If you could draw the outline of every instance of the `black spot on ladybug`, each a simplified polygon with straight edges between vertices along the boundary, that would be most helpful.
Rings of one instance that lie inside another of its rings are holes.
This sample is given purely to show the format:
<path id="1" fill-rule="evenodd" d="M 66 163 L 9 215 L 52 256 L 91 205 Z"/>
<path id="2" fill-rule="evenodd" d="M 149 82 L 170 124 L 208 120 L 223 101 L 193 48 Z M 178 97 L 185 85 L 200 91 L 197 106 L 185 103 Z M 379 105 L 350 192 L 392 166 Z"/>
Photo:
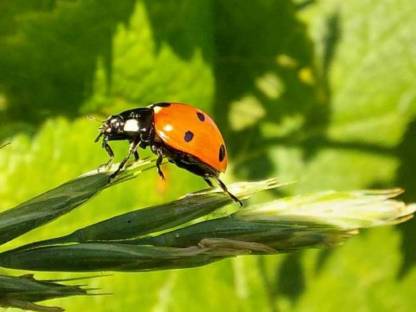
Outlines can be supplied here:
<path id="1" fill-rule="evenodd" d="M 225 147 L 222 143 L 219 150 L 219 161 L 222 162 L 224 160 L 225 156 Z"/>
<path id="2" fill-rule="evenodd" d="M 187 142 L 189 142 L 193 139 L 194 135 L 191 131 L 187 131 L 184 136 L 184 140 Z"/>
<path id="3" fill-rule="evenodd" d="M 205 115 L 203 113 L 199 112 L 197 112 L 197 116 L 198 118 L 201 122 L 205 121 Z"/>

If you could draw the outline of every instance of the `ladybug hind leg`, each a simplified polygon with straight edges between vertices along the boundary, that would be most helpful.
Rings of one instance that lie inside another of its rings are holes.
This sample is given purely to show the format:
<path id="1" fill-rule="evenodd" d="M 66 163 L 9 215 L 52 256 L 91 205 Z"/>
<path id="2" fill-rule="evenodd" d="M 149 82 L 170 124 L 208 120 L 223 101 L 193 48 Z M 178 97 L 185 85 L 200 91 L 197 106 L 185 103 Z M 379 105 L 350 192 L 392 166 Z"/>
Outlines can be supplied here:
<path id="1" fill-rule="evenodd" d="M 157 149 L 157 153 L 158 157 L 156 161 L 156 165 L 159 176 L 164 180 L 165 180 L 165 176 L 163 172 L 160 167 L 163 161 L 163 157 L 164 157 L 163 153 L 161 149 Z"/>
<path id="2" fill-rule="evenodd" d="M 138 153 L 137 150 L 134 150 L 133 153 L 135 161 L 138 161 L 140 158 Z"/>
<path id="3" fill-rule="evenodd" d="M 214 186 L 212 182 L 209 177 L 210 176 L 203 176 L 203 178 L 207 184 L 211 187 L 215 187 Z"/>
<path id="4" fill-rule="evenodd" d="M 232 200 L 240 205 L 241 208 L 243 205 L 242 201 L 239 199 L 229 191 L 227 187 L 224 182 L 220 181 L 222 180 L 218 178 L 220 177 L 214 176 L 215 179 L 218 183 L 221 188 L 225 193 L 229 195 L 229 196 Z M 205 181 L 207 181 L 206 177 L 205 176 Z M 212 186 L 211 180 L 210 182 L 208 182 L 211 183 Z"/>

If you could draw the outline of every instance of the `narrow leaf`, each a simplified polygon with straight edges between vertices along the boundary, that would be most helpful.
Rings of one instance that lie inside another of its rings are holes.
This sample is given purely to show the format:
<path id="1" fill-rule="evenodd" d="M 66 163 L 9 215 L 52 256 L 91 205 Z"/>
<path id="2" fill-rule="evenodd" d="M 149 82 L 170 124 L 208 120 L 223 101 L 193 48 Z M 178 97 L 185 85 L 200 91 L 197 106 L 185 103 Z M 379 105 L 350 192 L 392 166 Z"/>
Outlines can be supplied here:
<path id="1" fill-rule="evenodd" d="M 123 172 L 115 179 L 110 182 L 109 176 L 115 169 L 117 165 L 112 166 L 111 168 L 102 172 L 94 170 L 75 179 L 44 193 L 13 208 L 0 213 L 0 244 L 7 242 L 29 231 L 55 219 L 69 212 L 84 203 L 96 194 L 107 187 L 132 178 L 143 170 L 153 166 L 153 160 L 145 160 L 136 163 Z"/>
<path id="2" fill-rule="evenodd" d="M 202 248 L 195 246 L 187 248 L 175 248 L 133 245 L 110 243 L 81 243 L 81 244 L 58 246 L 46 246 L 33 249 L 21 250 L 3 254 L 0 261 L 0 266 L 24 269 L 47 271 L 72 271 L 76 272 L 89 271 L 138 271 L 157 270 L 192 267 L 209 263 L 229 255 L 229 252 L 225 253 L 209 252 L 209 248 Z"/>
<path id="3" fill-rule="evenodd" d="M 124 240 L 163 230 L 169 229 L 206 215 L 232 202 L 229 196 L 220 189 L 209 189 L 189 194 L 175 201 L 160 205 L 137 210 L 120 215 L 80 229 L 66 236 L 34 243 L 20 248 L 32 248 L 36 246 L 77 242 L 117 240 Z M 229 189 L 240 199 L 246 199 L 252 196 L 257 192 L 281 186 L 276 179 L 268 179 L 263 181 L 253 182 L 242 182 L 229 185 Z"/>
<path id="4" fill-rule="evenodd" d="M 72 244 L 53 244 L 35 247 L 34 245 L 9 251 L 0 254 L 0 266 L 19 269 L 54 271 L 143 271 L 193 267 L 202 265 L 228 257 L 249 254 L 273 254 L 281 252 L 289 252 L 306 248 L 337 245 L 352 235 L 357 234 L 359 229 L 375 226 L 395 224 L 409 219 L 416 210 L 416 205 L 407 205 L 391 198 L 401 193 L 397 190 L 386 191 L 328 192 L 283 198 L 247 207 L 227 216 L 198 223 L 158 235 L 118 241 L 88 242 Z M 248 194 L 250 183 L 243 183 L 245 193 L 241 193 L 235 188 L 235 193 L 241 195 Z M 165 218 L 165 214 L 160 215 Z"/>
<path id="5" fill-rule="evenodd" d="M 59 311 L 63 311 L 63 309 L 58 307 L 52 307 L 42 306 L 34 303 L 49 299 L 72 296 L 79 295 L 88 295 L 88 291 L 78 286 L 65 285 L 56 283 L 56 282 L 36 280 L 32 275 L 27 275 L 16 277 L 0 275 L 0 306 L 7 308 L 12 307 L 28 310 L 37 311 L 49 311 L 54 312 Z"/>

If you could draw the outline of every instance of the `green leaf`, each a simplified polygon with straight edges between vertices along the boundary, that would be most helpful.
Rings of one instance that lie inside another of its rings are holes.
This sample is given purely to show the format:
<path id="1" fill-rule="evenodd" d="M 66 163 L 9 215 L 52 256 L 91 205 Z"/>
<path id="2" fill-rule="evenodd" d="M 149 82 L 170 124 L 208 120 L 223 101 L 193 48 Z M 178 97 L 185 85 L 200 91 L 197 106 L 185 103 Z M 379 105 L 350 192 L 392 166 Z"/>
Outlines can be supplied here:
<path id="1" fill-rule="evenodd" d="M 152 161 L 140 161 L 131 166 L 114 179 L 110 181 L 110 174 L 116 170 L 117 165 L 103 172 L 96 170 L 93 171 L 42 194 L 13 208 L 0 213 L 0 244 L 7 242 L 25 233 L 57 218 L 73 210 L 88 200 L 103 189 L 127 179 L 131 178 L 142 170 L 152 167 Z"/>
<path id="2" fill-rule="evenodd" d="M 82 287 L 76 285 L 72 286 L 56 283 L 59 281 L 47 281 L 37 280 L 31 275 L 26 275 L 18 277 L 0 275 L 0 306 L 6 308 L 14 307 L 26 310 L 45 312 L 56 312 L 63 311 L 63 308 L 55 307 L 43 306 L 36 304 L 36 302 L 54 298 L 74 296 L 87 295 L 89 292 Z"/>
<path id="3" fill-rule="evenodd" d="M 54 271 L 144 271 L 196 267 L 229 257 L 248 254 L 270 254 L 290 252 L 307 248 L 337 245 L 363 228 L 400 223 L 410 219 L 416 210 L 416 204 L 408 206 L 402 202 L 393 199 L 401 190 L 390 191 L 311 194 L 307 196 L 290 197 L 246 207 L 223 217 L 193 224 L 163 234 L 142 238 L 117 241 L 112 237 L 113 231 L 117 239 L 126 224 L 119 222 L 120 216 L 114 217 L 101 223 L 113 225 L 106 228 L 107 234 L 100 242 L 97 238 L 102 236 L 100 223 L 74 233 L 91 234 L 86 236 L 71 235 L 27 245 L 0 254 L 0 265 L 7 268 Z M 173 221 L 172 217 L 179 206 L 183 211 L 178 219 L 184 222 L 210 213 L 214 209 L 231 201 L 226 194 L 219 196 L 220 189 L 191 194 L 182 199 L 162 206 L 150 207 L 137 211 L 132 218 L 140 216 L 141 224 L 132 237 L 171 226 L 182 225 L 177 220 Z M 230 189 L 240 198 L 250 197 L 253 193 L 278 186 L 275 179 L 251 183 L 243 182 L 230 185 Z M 210 208 L 204 209 L 188 198 L 195 200 Z M 198 214 L 193 213 L 194 208 L 199 210 Z M 152 228 L 147 223 L 157 226 Z"/>
<path id="4" fill-rule="evenodd" d="M 74 242 L 115 241 L 138 237 L 155 232 L 173 228 L 207 215 L 215 210 L 233 202 L 229 195 L 224 193 L 221 188 L 204 190 L 189 194 L 175 201 L 157 206 L 141 209 L 127 213 L 84 227 L 64 236 L 35 242 L 18 248 L 25 249 L 54 244 L 62 244 Z M 85 191 L 98 192 L 98 189 L 85 184 L 81 177 L 50 191 L 45 194 L 57 193 L 57 198 L 65 198 L 60 204 L 63 211 L 70 211 L 73 207 L 72 202 L 78 198 L 80 192 L 73 192 L 74 186 Z M 256 182 L 240 182 L 229 185 L 229 189 L 242 200 L 249 198 L 258 192 L 282 186 L 274 178 Z M 109 181 L 107 176 L 117 168 L 117 164 L 106 174 L 93 171 L 83 176 L 90 177 L 106 176 L 106 187 L 131 178 L 142 170 L 153 167 L 153 161 L 141 161 L 130 166 L 117 176 L 116 180 Z M 44 209 L 53 211 L 55 206 L 50 201 L 44 201 Z M 39 223 L 44 219 L 38 217 L 33 219 Z M 67 184 L 71 185 L 71 192 L 67 193 Z M 28 202 L 35 201 L 38 197 Z M 34 228 L 38 224 L 32 224 Z M 8 212 L 16 211 L 13 209 Z"/>
<path id="5" fill-rule="evenodd" d="M 414 176 L 415 125 L 414 32 L 415 3 L 411 0 L 292 1 L 272 0 L 249 2 L 223 1 L 129 1 L 125 2 L 89 1 L 31 2 L 5 2 L 6 8 L 1 10 L 0 53 L 0 111 L 8 107 L 15 115 L 2 117 L 1 137 L 11 136 L 12 144 L 0 151 L 0 209 L 4 210 L 104 162 L 107 156 L 91 144 L 98 125 L 81 119 L 72 119 L 80 111 L 113 113 L 126 108 L 161 100 L 170 100 L 190 102 L 211 112 L 224 134 L 230 156 L 230 168 L 225 179 L 248 179 L 278 176 L 281 181 L 300 181 L 289 188 L 289 194 L 301 194 L 329 189 L 348 190 L 399 186 L 406 190 L 404 196 L 409 202 L 416 199 Z M 115 276 L 109 281 L 96 282 L 102 287 L 123 292 L 116 300 L 103 298 L 99 306 L 109 310 L 130 310 L 139 304 L 144 311 L 163 310 L 236 310 L 243 311 L 280 309 L 284 311 L 323 310 L 411 310 L 416 275 L 413 269 L 415 222 L 410 222 L 396 229 L 373 230 L 331 252 L 309 252 L 298 255 L 270 257 L 266 259 L 240 258 L 193 270 Z M 33 241 L 67 234 L 78 228 L 130 210 L 166 202 L 202 187 L 200 179 L 169 166 L 167 184 L 159 183 L 154 172 L 144 173 L 140 179 L 117 186 L 90 201 L 87 209 L 77 210 L 47 227 L 34 231 L 4 247 L 11 248 Z M 19 122 L 33 116 L 42 123 L 51 111 L 69 116 L 70 120 L 52 119 L 40 124 Z M 59 302 L 73 310 L 79 310 L 92 303 L 88 299 L 76 298 L 69 303 Z M 114 144 L 117 156 L 123 156 L 127 146 Z M 242 115 L 240 125 L 236 113 Z M 254 110 L 252 117 L 246 108 Z M 279 194 L 262 195 L 269 198 Z M 245 103 L 240 111 L 238 103 Z"/>

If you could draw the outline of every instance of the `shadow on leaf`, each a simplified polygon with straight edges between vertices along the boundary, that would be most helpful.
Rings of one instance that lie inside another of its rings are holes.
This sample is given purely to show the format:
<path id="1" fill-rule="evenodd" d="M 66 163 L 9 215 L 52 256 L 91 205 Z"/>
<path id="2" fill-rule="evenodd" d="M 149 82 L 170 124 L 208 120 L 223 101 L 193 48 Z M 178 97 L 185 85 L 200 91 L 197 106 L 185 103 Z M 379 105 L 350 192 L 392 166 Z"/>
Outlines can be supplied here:
<path id="1" fill-rule="evenodd" d="M 0 70 L 0 90 L 5 96 L 7 102 L 5 109 L 0 116 L 3 121 L 24 122 L 36 125 L 47 118 L 62 114 L 72 118 L 77 116 L 81 105 L 93 92 L 93 81 L 98 60 L 102 60 L 107 71 L 108 89 L 111 85 L 112 49 L 112 38 L 119 23 L 127 23 L 133 11 L 136 0 L 116 2 L 112 1 L 40 1 L 28 0 L 26 1 L 5 1 L 0 4 Z"/>

